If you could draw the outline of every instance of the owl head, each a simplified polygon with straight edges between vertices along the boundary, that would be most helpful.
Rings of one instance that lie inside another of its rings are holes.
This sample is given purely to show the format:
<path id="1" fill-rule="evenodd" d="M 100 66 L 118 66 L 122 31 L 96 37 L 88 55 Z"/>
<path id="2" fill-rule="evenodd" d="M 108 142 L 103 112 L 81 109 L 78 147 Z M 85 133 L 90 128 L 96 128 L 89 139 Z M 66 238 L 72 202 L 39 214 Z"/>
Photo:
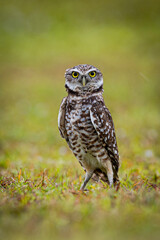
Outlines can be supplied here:
<path id="1" fill-rule="evenodd" d="M 73 93 L 82 94 L 87 94 L 91 93 L 96 92 L 103 89 L 103 77 L 101 72 L 95 67 L 91 65 L 86 64 L 82 64 L 66 70 L 65 75 L 65 86 L 67 90 Z"/>

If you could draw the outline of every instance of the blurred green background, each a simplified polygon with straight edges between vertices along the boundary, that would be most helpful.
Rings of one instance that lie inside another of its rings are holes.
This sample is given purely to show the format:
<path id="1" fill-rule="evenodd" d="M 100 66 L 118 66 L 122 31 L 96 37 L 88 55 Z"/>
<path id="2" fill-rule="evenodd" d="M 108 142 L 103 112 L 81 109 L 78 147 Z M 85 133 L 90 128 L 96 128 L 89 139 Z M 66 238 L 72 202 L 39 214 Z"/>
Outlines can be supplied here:
<path id="1" fill-rule="evenodd" d="M 88 233 L 93 239 L 99 238 L 114 237 L 136 239 L 150 239 L 151 236 L 158 240 L 160 216 L 156 214 L 160 209 L 159 193 L 160 183 L 160 139 L 159 135 L 160 125 L 160 113 L 159 109 L 160 95 L 160 5 L 159 0 L 133 1 L 122 0 L 76 1 L 71 0 L 65 1 L 20 0 L 4 1 L 0 0 L 0 143 L 1 211 L 1 235 L 6 239 L 26 239 L 29 232 L 31 238 L 62 238 L 67 236 L 71 239 L 80 238 L 87 239 Z M 122 184 L 122 188 L 118 194 L 92 183 L 89 186 L 90 192 L 87 196 L 72 194 L 68 192 L 78 190 L 83 172 L 68 148 L 64 140 L 60 138 L 57 126 L 57 116 L 61 100 L 66 94 L 64 86 L 64 77 L 65 69 L 83 63 L 91 64 L 97 67 L 104 73 L 104 99 L 113 116 L 121 159 L 120 177 Z M 44 170 L 47 178 L 41 189 L 34 183 L 43 177 Z M 153 188 L 148 190 L 148 180 Z M 135 188 L 140 180 L 141 188 Z M 17 176 L 22 167 L 22 175 Z M 121 207 L 126 200 L 126 206 Z M 130 221 L 130 225 L 125 224 Z M 121 221 L 118 220 L 121 215 Z"/>

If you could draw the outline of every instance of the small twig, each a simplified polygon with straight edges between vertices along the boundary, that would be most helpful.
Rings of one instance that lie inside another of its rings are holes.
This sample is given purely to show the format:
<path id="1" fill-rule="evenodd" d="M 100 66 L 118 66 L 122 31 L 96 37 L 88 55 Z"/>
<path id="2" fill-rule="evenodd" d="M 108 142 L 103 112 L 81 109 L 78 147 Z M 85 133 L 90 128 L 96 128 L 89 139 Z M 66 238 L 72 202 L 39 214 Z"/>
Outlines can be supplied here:
<path id="1" fill-rule="evenodd" d="M 42 174 L 42 177 L 41 186 L 45 186 L 46 185 L 45 180 L 46 180 L 45 177 L 46 173 L 46 169 L 45 168 Z M 47 178 L 47 182 L 50 182 L 48 180 Z"/>
<path id="2" fill-rule="evenodd" d="M 42 174 L 42 179 L 41 186 L 44 186 L 45 185 L 44 181 L 45 173 L 45 169 Z"/>

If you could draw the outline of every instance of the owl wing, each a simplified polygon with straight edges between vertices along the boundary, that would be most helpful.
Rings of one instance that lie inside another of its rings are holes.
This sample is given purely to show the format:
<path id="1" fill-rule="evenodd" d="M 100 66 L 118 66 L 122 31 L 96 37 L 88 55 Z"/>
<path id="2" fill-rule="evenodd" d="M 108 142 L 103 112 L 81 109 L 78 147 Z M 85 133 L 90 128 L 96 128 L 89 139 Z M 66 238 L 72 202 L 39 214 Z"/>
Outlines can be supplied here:
<path id="1" fill-rule="evenodd" d="M 67 141 L 67 135 L 65 127 L 65 117 L 66 111 L 67 97 L 63 98 L 63 99 L 60 106 L 58 117 L 58 127 L 61 137 L 66 139 Z"/>
<path id="2" fill-rule="evenodd" d="M 103 101 L 99 101 L 95 103 L 94 103 L 91 108 L 90 113 L 91 120 L 94 127 L 99 137 L 104 144 L 104 146 L 106 149 L 111 160 L 113 168 L 115 178 L 117 178 L 117 175 L 119 167 L 119 157 L 117 144 L 116 139 L 115 131 L 113 121 L 110 113 L 108 109 L 105 105 Z"/>

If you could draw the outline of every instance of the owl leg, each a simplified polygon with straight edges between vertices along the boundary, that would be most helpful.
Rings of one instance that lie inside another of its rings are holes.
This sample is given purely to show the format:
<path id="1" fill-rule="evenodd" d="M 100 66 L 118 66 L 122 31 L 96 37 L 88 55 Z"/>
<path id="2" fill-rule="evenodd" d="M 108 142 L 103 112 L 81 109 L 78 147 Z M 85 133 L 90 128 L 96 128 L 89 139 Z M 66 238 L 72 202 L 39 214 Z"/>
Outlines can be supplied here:
<path id="1" fill-rule="evenodd" d="M 86 172 L 85 179 L 82 185 L 81 186 L 80 190 L 83 191 L 84 191 L 86 185 L 92 176 L 93 174 L 93 172 Z"/>
<path id="2" fill-rule="evenodd" d="M 106 160 L 108 161 L 103 162 L 103 166 L 105 167 L 108 179 L 109 183 L 109 186 L 112 187 L 113 185 L 113 171 L 112 164 L 110 160 Z"/>

